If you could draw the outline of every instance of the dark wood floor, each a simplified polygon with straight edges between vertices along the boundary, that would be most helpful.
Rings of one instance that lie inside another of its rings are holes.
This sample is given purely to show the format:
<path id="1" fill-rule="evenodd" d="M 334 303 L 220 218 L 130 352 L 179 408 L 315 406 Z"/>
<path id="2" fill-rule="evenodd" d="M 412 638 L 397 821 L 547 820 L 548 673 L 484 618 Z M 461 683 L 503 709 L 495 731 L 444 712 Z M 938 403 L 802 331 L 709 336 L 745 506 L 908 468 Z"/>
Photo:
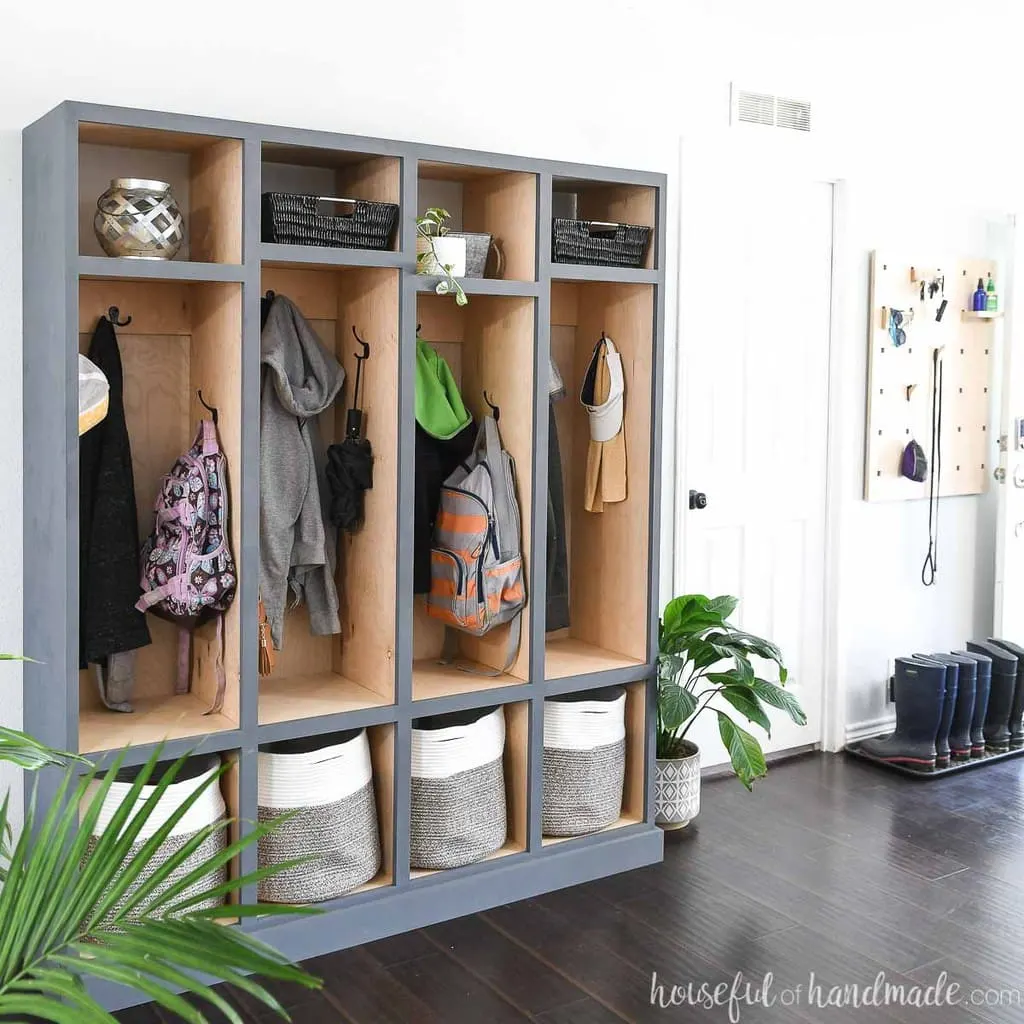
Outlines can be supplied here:
<path id="1" fill-rule="evenodd" d="M 823 985 L 871 984 L 879 970 L 892 982 L 932 984 L 943 969 L 965 990 L 1024 988 L 1024 760 L 1013 760 L 934 782 L 907 781 L 842 756 L 813 755 L 775 766 L 751 796 L 732 778 L 705 783 L 702 812 L 695 826 L 667 837 L 665 863 L 312 961 L 306 966 L 326 981 L 323 993 L 276 992 L 299 1024 L 333 1021 L 356 1024 L 611 1024 L 615 1022 L 726 1021 L 726 1009 L 655 1008 L 650 1005 L 652 970 L 669 983 L 731 981 L 736 970 L 757 983 L 772 971 L 776 988 L 806 984 L 811 970 Z M 807 1007 L 741 1007 L 742 1022 L 1024 1022 L 1024 1008 L 1016 1004 L 998 1007 L 815 1009 Z M 170 1024 L 170 1018 L 143 1007 L 120 1015 L 124 1024 Z M 246 1019 L 261 1024 L 275 1018 L 237 997 Z"/>

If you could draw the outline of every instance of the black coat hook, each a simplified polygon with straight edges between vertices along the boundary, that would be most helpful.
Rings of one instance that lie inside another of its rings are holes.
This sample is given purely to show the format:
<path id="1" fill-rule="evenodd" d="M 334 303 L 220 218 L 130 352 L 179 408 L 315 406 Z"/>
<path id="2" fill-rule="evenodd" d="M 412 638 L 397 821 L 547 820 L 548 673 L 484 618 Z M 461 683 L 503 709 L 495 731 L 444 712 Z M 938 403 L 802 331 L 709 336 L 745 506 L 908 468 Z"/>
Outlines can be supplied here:
<path id="1" fill-rule="evenodd" d="M 218 409 L 209 405 L 203 398 L 201 389 L 197 389 L 197 393 L 199 402 L 206 410 L 210 412 L 214 425 L 216 426 L 218 422 Z"/>
<path id="2" fill-rule="evenodd" d="M 108 308 L 108 319 L 114 326 L 121 327 L 127 326 L 132 323 L 132 318 L 130 315 L 122 322 L 120 319 L 120 312 L 118 306 L 112 306 Z"/>
<path id="3" fill-rule="evenodd" d="M 499 406 L 492 402 L 487 393 L 484 389 L 483 394 L 484 401 L 490 409 L 496 424 L 500 418 L 500 410 Z"/>

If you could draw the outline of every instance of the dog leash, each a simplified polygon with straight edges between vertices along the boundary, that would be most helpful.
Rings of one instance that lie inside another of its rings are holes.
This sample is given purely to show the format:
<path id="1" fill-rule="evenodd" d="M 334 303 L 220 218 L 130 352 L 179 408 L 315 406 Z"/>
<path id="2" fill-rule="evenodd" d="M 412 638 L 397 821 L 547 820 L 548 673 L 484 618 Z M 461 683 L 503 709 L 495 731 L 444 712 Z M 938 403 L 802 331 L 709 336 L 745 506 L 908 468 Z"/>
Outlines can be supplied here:
<path id="1" fill-rule="evenodd" d="M 937 572 L 938 502 L 940 487 L 941 457 L 942 405 L 943 363 L 940 356 L 941 348 L 936 348 L 933 352 L 933 387 L 932 410 L 931 459 L 931 473 L 929 481 L 929 539 L 928 552 L 922 567 L 921 579 L 925 587 L 935 585 Z"/>

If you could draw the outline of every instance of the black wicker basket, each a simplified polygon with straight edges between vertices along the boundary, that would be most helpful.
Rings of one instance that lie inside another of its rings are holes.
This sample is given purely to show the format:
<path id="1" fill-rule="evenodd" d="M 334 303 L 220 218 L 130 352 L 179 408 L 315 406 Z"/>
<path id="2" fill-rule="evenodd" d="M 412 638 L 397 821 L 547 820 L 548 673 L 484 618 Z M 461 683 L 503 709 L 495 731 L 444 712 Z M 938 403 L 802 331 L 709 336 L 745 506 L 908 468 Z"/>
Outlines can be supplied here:
<path id="1" fill-rule="evenodd" d="M 399 207 L 395 204 L 271 192 L 262 195 L 262 240 L 266 242 L 348 248 L 359 248 L 381 250 L 389 248 L 396 225 Z M 320 203 L 341 203 L 351 211 L 332 215 L 320 212 Z"/>
<path id="2" fill-rule="evenodd" d="M 552 224 L 552 262 L 639 268 L 644 260 L 651 231 L 650 227 L 616 223 L 554 218 Z"/>

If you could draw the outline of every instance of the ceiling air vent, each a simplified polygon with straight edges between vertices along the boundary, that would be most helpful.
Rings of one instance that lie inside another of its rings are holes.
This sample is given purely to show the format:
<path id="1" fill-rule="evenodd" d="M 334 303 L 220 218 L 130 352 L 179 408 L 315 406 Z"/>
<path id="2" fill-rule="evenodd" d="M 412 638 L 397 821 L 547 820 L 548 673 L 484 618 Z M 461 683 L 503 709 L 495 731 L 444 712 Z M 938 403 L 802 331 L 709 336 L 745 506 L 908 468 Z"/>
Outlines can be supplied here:
<path id="1" fill-rule="evenodd" d="M 807 132 L 811 130 L 811 106 L 809 102 L 780 97 L 775 95 L 732 88 L 732 124 L 755 124 Z"/>

